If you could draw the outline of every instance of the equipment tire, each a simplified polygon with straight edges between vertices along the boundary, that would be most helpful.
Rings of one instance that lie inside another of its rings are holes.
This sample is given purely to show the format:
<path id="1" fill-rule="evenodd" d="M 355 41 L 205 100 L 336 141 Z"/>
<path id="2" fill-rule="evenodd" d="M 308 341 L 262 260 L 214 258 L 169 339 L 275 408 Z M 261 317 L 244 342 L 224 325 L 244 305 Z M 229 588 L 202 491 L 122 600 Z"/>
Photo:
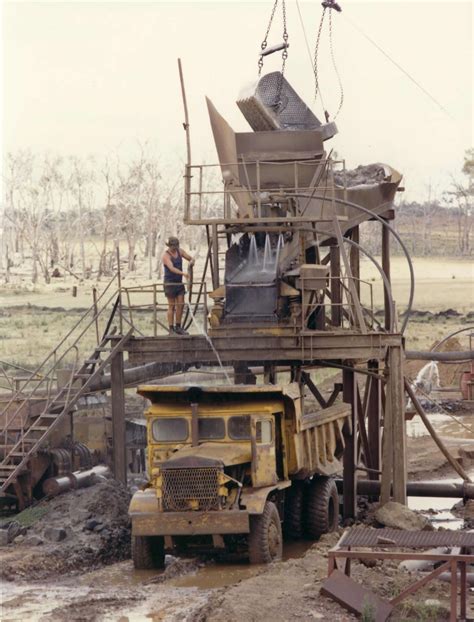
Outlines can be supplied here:
<path id="1" fill-rule="evenodd" d="M 304 495 L 304 483 L 301 481 L 294 481 L 291 486 L 287 491 L 285 499 L 285 510 L 283 528 L 284 538 L 294 540 L 303 538 L 303 517 Z"/>
<path id="2" fill-rule="evenodd" d="M 314 477 L 311 483 L 307 488 L 306 493 L 306 502 L 303 522 L 305 535 L 311 539 L 319 539 L 321 535 L 337 530 L 338 525 L 339 511 L 339 499 L 336 484 L 332 478 L 326 477 Z"/>
<path id="3" fill-rule="evenodd" d="M 282 534 L 280 518 L 276 505 L 272 502 L 266 501 L 262 515 L 250 515 L 250 531 L 248 539 L 249 555 L 250 564 L 265 564 L 280 560 L 282 556 Z"/>
<path id="4" fill-rule="evenodd" d="M 165 564 L 164 538 L 159 536 L 132 536 L 132 557 L 135 569 L 141 570 L 156 569 L 164 568 Z"/>

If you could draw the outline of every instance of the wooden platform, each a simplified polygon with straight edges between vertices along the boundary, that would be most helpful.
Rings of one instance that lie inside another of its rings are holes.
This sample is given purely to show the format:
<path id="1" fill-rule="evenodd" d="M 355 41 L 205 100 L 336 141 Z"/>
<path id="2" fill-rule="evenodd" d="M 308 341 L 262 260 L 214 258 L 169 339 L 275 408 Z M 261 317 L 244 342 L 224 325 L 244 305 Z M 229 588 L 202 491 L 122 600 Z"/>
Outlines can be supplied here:
<path id="1" fill-rule="evenodd" d="M 288 329 L 275 326 L 260 327 L 238 326 L 216 329 L 212 330 L 212 344 L 202 335 L 179 336 L 131 337 L 125 349 L 128 353 L 129 361 L 133 366 L 153 362 L 193 364 L 199 363 L 209 365 L 216 364 L 216 350 L 223 364 L 231 364 L 235 362 L 244 362 L 250 365 L 269 362 L 276 365 L 305 364 L 321 361 L 338 361 L 345 360 L 356 361 L 383 360 L 389 346 L 400 346 L 402 337 L 398 334 L 376 333 L 363 334 L 341 330 L 337 332 L 321 331 L 306 331 L 302 333 L 295 333 L 294 329 Z"/>

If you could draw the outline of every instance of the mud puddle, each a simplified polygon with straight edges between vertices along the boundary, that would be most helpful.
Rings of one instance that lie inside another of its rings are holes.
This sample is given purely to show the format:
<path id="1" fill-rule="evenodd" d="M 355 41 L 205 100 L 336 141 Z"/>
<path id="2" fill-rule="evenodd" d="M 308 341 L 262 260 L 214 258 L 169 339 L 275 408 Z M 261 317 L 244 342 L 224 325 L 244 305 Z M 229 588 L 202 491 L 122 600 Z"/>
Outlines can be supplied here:
<path id="1" fill-rule="evenodd" d="M 139 571 L 134 569 L 131 560 L 122 561 L 81 575 L 56 579 L 56 583 L 1 583 L 0 588 L 3 603 L 0 612 L 0 619 L 5 622 L 90 619 L 132 622 L 143 620 L 171 621 L 191 615 L 193 610 L 203 606 L 212 590 L 235 584 L 259 574 L 262 566 L 252 566 L 247 563 L 225 563 L 211 561 L 203 563 L 193 559 L 183 559 L 167 556 L 165 571 Z M 302 557 L 311 546 L 311 542 L 295 542 L 284 545 L 284 561 Z"/>

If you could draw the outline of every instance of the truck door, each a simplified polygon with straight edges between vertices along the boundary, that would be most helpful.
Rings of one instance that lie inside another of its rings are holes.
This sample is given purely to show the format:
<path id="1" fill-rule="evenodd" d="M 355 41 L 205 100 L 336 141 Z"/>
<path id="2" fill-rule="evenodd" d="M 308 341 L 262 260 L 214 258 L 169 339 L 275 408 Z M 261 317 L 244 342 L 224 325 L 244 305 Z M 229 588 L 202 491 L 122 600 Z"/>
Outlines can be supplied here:
<path id="1" fill-rule="evenodd" d="M 274 420 L 272 416 L 252 416 L 251 421 L 251 432 L 252 462 L 251 466 L 252 482 L 253 487 L 261 487 L 275 484 L 277 482 L 276 467 L 275 437 Z"/>

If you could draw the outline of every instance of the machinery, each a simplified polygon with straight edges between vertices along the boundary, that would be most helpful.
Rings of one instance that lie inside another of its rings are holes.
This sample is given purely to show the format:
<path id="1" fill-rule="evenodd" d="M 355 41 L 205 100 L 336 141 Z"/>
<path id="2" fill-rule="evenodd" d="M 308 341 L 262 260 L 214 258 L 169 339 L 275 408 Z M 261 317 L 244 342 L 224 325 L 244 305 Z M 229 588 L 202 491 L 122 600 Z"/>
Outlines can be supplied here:
<path id="1" fill-rule="evenodd" d="M 305 536 L 315 538 L 336 528 L 338 523 L 339 503 L 335 481 L 331 476 L 341 469 L 340 459 L 344 449 L 344 437 L 350 414 L 350 405 L 338 404 L 328 409 L 305 413 L 299 386 L 293 383 L 283 387 L 275 385 L 207 387 L 141 386 L 137 391 L 152 402 L 145 415 L 147 420 L 149 487 L 134 494 L 130 507 L 132 526 L 132 554 L 135 567 L 141 569 L 164 566 L 165 551 L 173 552 L 218 550 L 248 556 L 252 563 L 268 563 L 282 557 L 282 531 L 291 538 Z"/>

